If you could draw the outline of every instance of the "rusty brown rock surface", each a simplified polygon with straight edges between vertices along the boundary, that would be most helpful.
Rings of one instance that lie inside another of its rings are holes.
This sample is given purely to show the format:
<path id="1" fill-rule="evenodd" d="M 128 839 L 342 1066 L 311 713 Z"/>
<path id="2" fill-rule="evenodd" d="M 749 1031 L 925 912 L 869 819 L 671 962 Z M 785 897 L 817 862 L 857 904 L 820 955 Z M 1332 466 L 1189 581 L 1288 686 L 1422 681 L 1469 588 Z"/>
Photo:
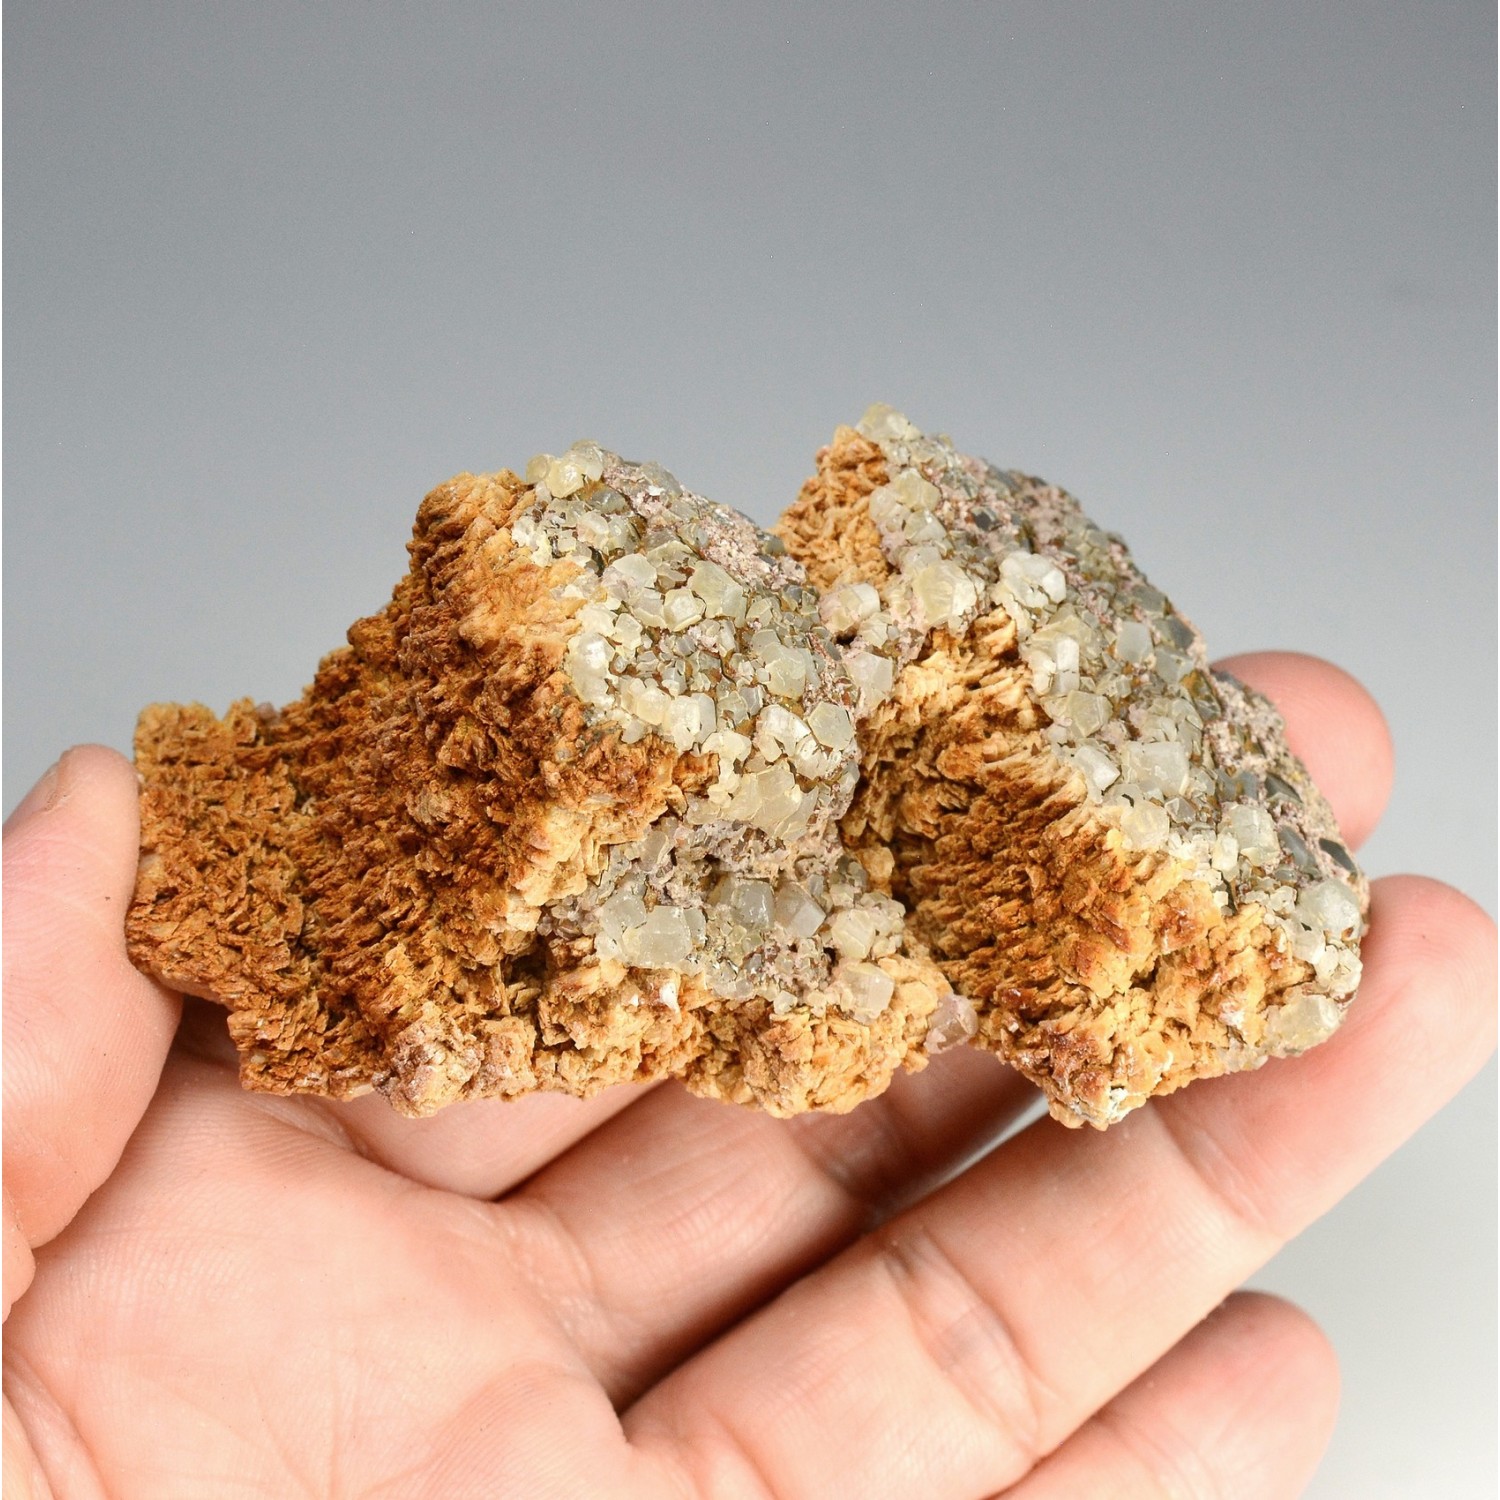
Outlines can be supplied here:
<path id="1" fill-rule="evenodd" d="M 1058 1119 L 1104 1126 L 1156 1093 L 1307 1047 L 1334 1030 L 1355 987 L 1366 889 L 1268 703 L 1209 670 L 1198 635 L 1063 491 L 963 456 L 882 407 L 840 430 L 773 537 L 659 470 L 581 444 L 518 475 L 460 476 L 427 496 L 416 521 L 409 572 L 382 613 L 357 623 L 299 701 L 283 709 L 154 705 L 141 714 L 142 859 L 127 930 L 133 959 L 168 984 L 226 1005 L 248 1087 L 345 1097 L 378 1087 L 400 1111 L 422 1115 L 454 1100 L 679 1076 L 695 1091 L 784 1113 L 849 1109 L 940 1048 L 968 1041 L 998 1052 L 1043 1088 Z"/>

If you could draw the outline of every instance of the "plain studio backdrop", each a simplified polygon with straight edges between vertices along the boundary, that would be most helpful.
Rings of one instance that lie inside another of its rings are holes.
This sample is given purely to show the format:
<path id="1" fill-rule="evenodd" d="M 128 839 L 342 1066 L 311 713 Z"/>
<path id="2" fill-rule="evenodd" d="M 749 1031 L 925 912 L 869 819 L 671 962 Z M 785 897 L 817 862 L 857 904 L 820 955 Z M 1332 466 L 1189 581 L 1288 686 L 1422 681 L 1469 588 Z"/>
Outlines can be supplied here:
<path id="1" fill-rule="evenodd" d="M 833 427 L 885 399 L 972 451 L 1066 484 L 1225 654 L 1265 646 L 1315 651 L 1357 673 L 1385 704 L 1398 750 L 1396 793 L 1366 866 L 1440 875 L 1494 908 L 1494 18 L 1481 3 L 833 6 L 186 5 L 13 0 L 6 17 L 6 806 L 73 740 L 129 745 L 136 709 L 149 700 L 291 699 L 351 622 L 387 598 L 420 496 L 453 472 L 513 466 L 582 435 L 669 466 L 691 486 L 768 521 L 792 496 Z M 1495 1113 L 1493 1071 L 1256 1279 L 1316 1314 L 1343 1359 L 1344 1411 L 1314 1496 L 1406 1499 L 1495 1492 Z"/>

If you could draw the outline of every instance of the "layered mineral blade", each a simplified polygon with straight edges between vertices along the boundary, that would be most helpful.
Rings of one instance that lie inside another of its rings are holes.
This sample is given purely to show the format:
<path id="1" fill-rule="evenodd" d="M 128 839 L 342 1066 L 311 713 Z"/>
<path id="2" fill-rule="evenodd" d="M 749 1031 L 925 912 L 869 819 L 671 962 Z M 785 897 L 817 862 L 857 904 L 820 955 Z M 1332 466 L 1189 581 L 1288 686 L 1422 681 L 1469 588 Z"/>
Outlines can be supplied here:
<path id="1" fill-rule="evenodd" d="M 357 623 L 300 700 L 284 709 L 153 705 L 139 723 L 143 859 L 127 927 L 134 961 L 171 985 L 226 1004 L 249 1087 L 344 1097 L 378 1087 L 400 1111 L 422 1115 L 456 1099 L 679 1076 L 695 1091 L 784 1113 L 848 1109 L 939 1049 L 969 1040 L 999 1052 L 1042 1086 L 1058 1119 L 1105 1125 L 1157 1092 L 1304 1048 L 1332 1032 L 1356 983 L 1365 887 L 1268 703 L 1208 669 L 1199 637 L 1062 491 L 961 455 L 884 407 L 840 430 L 775 536 L 679 485 L 669 473 L 583 443 L 516 473 L 459 477 L 429 494 L 417 517 L 409 572 L 382 613 Z"/>

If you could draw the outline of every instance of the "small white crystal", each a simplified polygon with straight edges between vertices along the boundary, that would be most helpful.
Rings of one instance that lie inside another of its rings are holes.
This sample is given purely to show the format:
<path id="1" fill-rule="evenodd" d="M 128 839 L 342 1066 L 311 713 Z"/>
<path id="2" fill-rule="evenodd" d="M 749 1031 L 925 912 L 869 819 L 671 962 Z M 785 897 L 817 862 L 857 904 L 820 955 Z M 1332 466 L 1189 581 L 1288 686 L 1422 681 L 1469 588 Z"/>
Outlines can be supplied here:
<path id="1" fill-rule="evenodd" d="M 861 623 L 874 617 L 880 611 L 880 600 L 876 589 L 868 583 L 856 583 L 838 587 L 821 596 L 818 607 L 821 621 L 835 636 L 847 635 L 857 629 Z"/>
<path id="2" fill-rule="evenodd" d="M 1227 831 L 1220 831 L 1214 841 L 1210 862 L 1212 868 L 1222 872 L 1229 872 L 1235 870 L 1239 856 L 1238 844 L 1233 834 Z"/>
<path id="3" fill-rule="evenodd" d="M 745 590 L 722 568 L 712 562 L 704 561 L 693 566 L 688 579 L 688 587 L 703 601 L 708 615 L 726 618 L 743 623 L 747 605 Z"/>
<path id="4" fill-rule="evenodd" d="M 606 584 L 616 576 L 632 589 L 648 588 L 654 586 L 656 579 L 656 569 L 649 559 L 638 553 L 629 553 L 613 561 L 602 576 Z"/>
<path id="5" fill-rule="evenodd" d="M 1142 786 L 1147 793 L 1155 793 L 1165 798 L 1180 795 L 1188 787 L 1189 761 L 1185 747 L 1175 742 L 1130 743 L 1121 752 L 1122 771 L 1126 777 Z"/>
<path id="6" fill-rule="evenodd" d="M 940 494 L 936 487 L 916 470 L 908 468 L 901 470 L 891 483 L 890 488 L 896 497 L 907 509 L 922 512 L 931 512 L 940 503 Z"/>
<path id="7" fill-rule="evenodd" d="M 820 743 L 832 750 L 842 750 L 850 744 L 854 735 L 853 721 L 847 710 L 833 703 L 824 702 L 816 705 L 808 714 L 807 725 Z"/>
<path id="8" fill-rule="evenodd" d="M 868 408 L 856 426 L 856 430 L 871 441 L 881 445 L 890 442 L 908 442 L 921 437 L 919 430 L 899 411 L 882 403 L 875 403 Z"/>
<path id="9" fill-rule="evenodd" d="M 1116 657 L 1123 662 L 1134 664 L 1143 663 L 1151 656 L 1153 647 L 1150 631 L 1144 624 L 1132 620 L 1122 623 L 1119 627 L 1113 649 Z"/>
<path id="10" fill-rule="evenodd" d="M 546 487 L 554 498 L 562 498 L 572 495 L 582 488 L 587 480 L 579 464 L 567 454 L 551 463 L 546 470 L 545 479 Z"/>
<path id="11" fill-rule="evenodd" d="M 718 730 L 706 737 L 702 747 L 705 753 L 717 754 L 722 767 L 739 765 L 750 753 L 753 742 L 749 737 L 727 728 Z"/>
<path id="12" fill-rule="evenodd" d="M 1342 1014 L 1337 1004 L 1325 995 L 1300 987 L 1289 991 L 1282 1005 L 1266 1012 L 1265 1039 L 1269 1047 L 1279 1052 L 1300 1052 L 1324 1040 L 1338 1028 Z"/>
<path id="13" fill-rule="evenodd" d="M 1340 880 L 1330 878 L 1319 881 L 1305 889 L 1298 898 L 1296 908 L 1298 914 L 1308 926 L 1317 928 L 1335 937 L 1344 937 L 1359 932 L 1361 924 L 1358 902 L 1353 892 Z"/>
<path id="14" fill-rule="evenodd" d="M 961 566 L 951 561 L 938 561 L 922 568 L 913 575 L 911 581 L 914 596 L 929 627 L 958 626 L 967 612 L 972 609 L 978 598 L 977 586 Z"/>
<path id="15" fill-rule="evenodd" d="M 684 588 L 668 590 L 664 597 L 662 612 L 667 629 L 679 631 L 703 618 L 705 611 L 704 602 L 696 593 Z"/>
<path id="16" fill-rule="evenodd" d="M 613 684 L 608 672 L 613 653 L 609 643 L 598 633 L 586 632 L 575 637 L 570 645 L 568 657 L 568 671 L 579 697 L 588 703 L 599 703 L 607 697 Z"/>
<path id="17" fill-rule="evenodd" d="M 796 814 L 802 805 L 803 795 L 789 766 L 783 761 L 765 770 L 745 774 L 726 812 L 732 820 L 746 823 L 769 833 L 775 833 Z"/>
<path id="18" fill-rule="evenodd" d="M 1144 801 L 1124 812 L 1121 818 L 1120 825 L 1121 832 L 1131 847 L 1140 850 L 1148 850 L 1160 846 L 1165 840 L 1170 829 L 1170 821 L 1165 811 L 1157 805 Z"/>
<path id="19" fill-rule="evenodd" d="M 587 481 L 598 481 L 602 476 L 604 461 L 604 452 L 598 444 L 587 440 L 581 440 L 571 445 L 564 459 L 574 465 Z"/>
<path id="20" fill-rule="evenodd" d="M 864 962 L 838 964 L 834 972 L 834 980 L 845 992 L 844 1008 L 858 1020 L 872 1020 L 886 1009 L 894 992 L 894 980 L 876 965 Z"/>
<path id="21" fill-rule="evenodd" d="M 1082 691 L 1073 691 L 1068 696 L 1067 707 L 1068 721 L 1078 735 L 1087 737 L 1101 729 L 1111 716 L 1110 706 L 1107 700 L 1098 694 Z"/>
<path id="22" fill-rule="evenodd" d="M 1102 792 L 1116 781 L 1120 774 L 1119 768 L 1108 754 L 1095 745 L 1085 743 L 1077 746 L 1072 753 L 1072 758 L 1090 786 L 1098 792 Z"/>
<path id="23" fill-rule="evenodd" d="M 1264 808 L 1246 804 L 1234 804 L 1225 810 L 1219 830 L 1229 832 L 1236 840 L 1241 854 L 1255 867 L 1264 868 L 1272 865 L 1280 858 L 1280 848 L 1273 819 Z"/>
<path id="24" fill-rule="evenodd" d="M 1001 561 L 1001 576 L 1021 602 L 1032 608 L 1040 608 L 1049 601 L 1059 602 L 1066 596 L 1066 582 L 1063 574 L 1051 560 L 1039 554 L 1017 552 L 1009 555 Z"/>
<path id="25" fill-rule="evenodd" d="M 702 728 L 702 709 L 698 697 L 683 697 L 672 700 L 667 707 L 662 722 L 663 732 L 679 753 L 689 750 L 699 738 Z"/>
<path id="26" fill-rule="evenodd" d="M 890 696 L 894 681 L 894 667 L 890 658 L 871 651 L 861 651 L 847 653 L 844 660 L 847 673 L 859 692 L 859 714 L 864 717 Z"/>
<path id="27" fill-rule="evenodd" d="M 817 932 L 824 921 L 825 911 L 800 884 L 792 880 L 785 880 L 775 889 L 774 918 L 777 925 L 792 939 L 809 938 Z"/>
<path id="28" fill-rule="evenodd" d="M 835 914 L 829 924 L 829 934 L 833 945 L 844 959 L 862 960 L 868 957 L 872 946 L 880 931 L 881 924 L 873 912 L 861 907 L 854 907 Z"/>
<path id="29" fill-rule="evenodd" d="M 953 991 L 948 991 L 939 998 L 937 1006 L 929 1018 L 928 1029 L 924 1042 L 924 1052 L 935 1054 L 961 1044 L 976 1034 L 978 1029 L 977 1013 L 971 1001 Z"/>
<path id="30" fill-rule="evenodd" d="M 675 906 L 659 905 L 648 914 L 644 923 L 626 930 L 621 945 L 628 963 L 644 967 L 667 967 L 679 964 L 689 955 L 693 946 L 686 911 Z"/>
<path id="31" fill-rule="evenodd" d="M 731 875 L 720 881 L 713 894 L 713 901 L 728 908 L 739 923 L 755 935 L 763 934 L 773 923 L 775 894 L 772 885 L 767 881 Z"/>

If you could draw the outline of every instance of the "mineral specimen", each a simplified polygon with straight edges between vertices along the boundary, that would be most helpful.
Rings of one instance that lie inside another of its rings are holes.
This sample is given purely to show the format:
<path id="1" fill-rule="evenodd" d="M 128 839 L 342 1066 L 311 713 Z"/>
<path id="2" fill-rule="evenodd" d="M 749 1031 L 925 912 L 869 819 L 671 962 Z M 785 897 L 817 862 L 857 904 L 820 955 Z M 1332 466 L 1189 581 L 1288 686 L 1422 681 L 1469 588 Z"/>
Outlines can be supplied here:
<path id="1" fill-rule="evenodd" d="M 141 716 L 142 861 L 127 928 L 134 961 L 172 986 L 225 1004 L 249 1087 L 344 1097 L 378 1087 L 399 1111 L 422 1115 L 457 1099 L 680 1076 L 692 1090 L 781 1113 L 848 1109 L 936 1051 L 967 1041 L 998 1052 L 1039 1085 L 1061 1121 L 1106 1126 L 1156 1093 L 1305 1049 L 1333 1032 L 1357 983 L 1366 887 L 1267 701 L 1209 668 L 1199 636 L 1062 490 L 957 453 L 881 406 L 818 454 L 817 473 L 771 535 L 668 475 L 583 442 L 514 473 L 458 477 L 429 494 L 417 517 L 408 576 L 287 709 L 154 705 Z"/>

